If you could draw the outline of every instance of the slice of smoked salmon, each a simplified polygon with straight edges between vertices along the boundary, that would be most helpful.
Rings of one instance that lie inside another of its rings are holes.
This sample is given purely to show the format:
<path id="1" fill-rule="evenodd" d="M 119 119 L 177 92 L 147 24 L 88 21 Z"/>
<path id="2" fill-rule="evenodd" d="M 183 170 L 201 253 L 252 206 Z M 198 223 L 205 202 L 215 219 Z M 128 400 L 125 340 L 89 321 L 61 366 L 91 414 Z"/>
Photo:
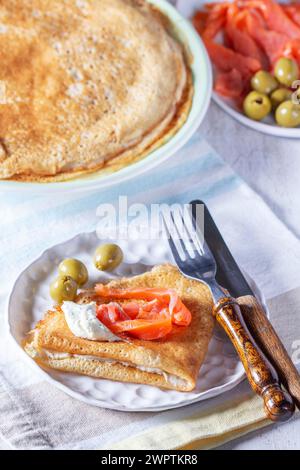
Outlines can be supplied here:
<path id="1" fill-rule="evenodd" d="M 221 71 L 225 72 L 229 72 L 235 69 L 239 71 L 244 78 L 248 78 L 254 74 L 261 69 L 260 62 L 256 59 L 250 57 L 246 57 L 241 54 L 230 49 L 220 44 L 217 44 L 211 41 L 204 41 L 209 54 L 211 59 L 217 68 Z"/>
<path id="2" fill-rule="evenodd" d="M 274 64 L 282 54 L 286 44 L 289 39 L 287 35 L 280 33 L 276 31 L 271 31 L 263 28 L 260 21 L 258 17 L 255 13 L 251 12 L 246 12 L 246 22 L 249 33 L 252 37 L 263 49 L 267 55 L 271 64 Z"/>
<path id="3" fill-rule="evenodd" d="M 288 57 L 295 60 L 298 64 L 300 69 L 300 38 L 298 39 L 294 39 L 290 41 L 287 43 L 283 52 L 284 57 Z"/>
<path id="4" fill-rule="evenodd" d="M 231 71 L 218 73 L 218 71 L 216 75 L 215 84 L 214 88 L 216 92 L 225 97 L 232 98 L 238 98 L 243 95 L 246 85 L 240 72 L 236 69 L 232 69 Z"/>
<path id="5" fill-rule="evenodd" d="M 135 318 L 128 315 L 125 311 L 120 305 L 115 302 L 112 302 L 107 304 L 103 304 L 97 307 L 97 316 L 99 316 L 102 318 L 99 318 L 106 326 L 117 323 L 117 322 L 131 320 Z"/>
<path id="6" fill-rule="evenodd" d="M 170 316 L 168 318 L 164 318 L 149 321 L 143 320 L 123 321 L 111 326 L 112 331 L 116 334 L 120 334 L 125 333 L 138 339 L 149 341 L 154 340 L 160 339 L 164 337 L 172 331 L 172 322 Z"/>
<path id="7" fill-rule="evenodd" d="M 294 4 L 292 5 L 282 5 L 282 7 L 287 16 L 297 25 L 300 26 L 300 4 Z"/>
<path id="8" fill-rule="evenodd" d="M 204 31 L 206 26 L 209 13 L 205 11 L 200 11 L 196 12 L 192 20 L 194 26 L 200 35 L 202 35 Z"/>
<path id="9" fill-rule="evenodd" d="M 265 68 L 269 65 L 266 56 L 253 38 L 249 34 L 245 26 L 245 18 L 244 13 L 240 11 L 237 5 L 233 4 L 228 8 L 227 13 L 227 19 L 225 28 L 225 32 L 230 41 L 234 50 L 239 53 L 247 57 L 251 57 L 259 61 L 261 68 Z"/>
<path id="10" fill-rule="evenodd" d="M 214 40 L 217 35 L 225 26 L 227 9 L 230 4 L 228 3 L 220 3 L 215 5 L 210 10 L 206 21 L 206 25 L 202 33 L 202 38 L 209 40 Z"/>
<path id="11" fill-rule="evenodd" d="M 118 305 L 115 301 L 107 304 L 102 304 L 97 307 L 97 318 L 108 328 L 114 333 L 120 335 L 124 334 L 145 340 L 155 340 L 164 337 L 172 331 L 172 319 L 168 309 L 163 308 L 159 311 L 154 312 L 151 310 L 147 312 L 140 308 L 140 305 L 131 303 L 127 305 Z"/>
<path id="12" fill-rule="evenodd" d="M 191 313 L 184 305 L 176 292 L 170 289 L 113 289 L 99 283 L 95 288 L 96 293 L 103 299 L 111 299 L 111 303 L 102 304 L 97 307 L 97 316 L 101 322 L 107 326 L 111 331 L 117 334 L 127 334 L 143 340 L 151 340 L 160 339 L 171 332 L 173 324 L 181 326 L 188 326 L 191 322 Z M 117 304 L 117 300 L 121 301 L 128 300 L 137 300 L 132 302 Z"/>
<path id="13" fill-rule="evenodd" d="M 290 18 L 285 12 L 283 8 L 277 2 L 273 0 L 241 0 L 242 4 L 249 9 L 254 8 L 258 9 L 264 17 L 266 22 L 269 29 L 275 32 L 281 33 L 292 38 L 300 38 L 300 29 L 298 25 L 293 22 Z"/>
<path id="14" fill-rule="evenodd" d="M 188 326 L 191 322 L 192 318 L 189 310 L 183 303 L 176 292 L 170 289 L 155 289 L 151 288 L 135 289 L 113 289 L 99 283 L 95 288 L 96 294 L 103 298 L 108 298 L 114 300 L 132 300 L 132 299 L 148 301 L 152 301 L 156 300 L 160 303 L 161 309 L 168 308 L 171 319 L 174 324 L 181 326 Z"/>

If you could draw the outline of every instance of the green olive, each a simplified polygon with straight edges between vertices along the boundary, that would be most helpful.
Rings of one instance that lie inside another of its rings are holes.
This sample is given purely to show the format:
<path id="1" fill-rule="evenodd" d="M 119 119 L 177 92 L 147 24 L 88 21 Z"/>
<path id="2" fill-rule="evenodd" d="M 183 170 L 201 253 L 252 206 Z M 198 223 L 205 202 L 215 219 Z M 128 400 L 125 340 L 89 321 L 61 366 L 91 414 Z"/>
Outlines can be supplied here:
<path id="1" fill-rule="evenodd" d="M 271 100 L 272 106 L 274 110 L 283 102 L 291 99 L 292 95 L 292 92 L 287 88 L 280 88 L 276 90 L 271 94 Z"/>
<path id="2" fill-rule="evenodd" d="M 286 101 L 282 103 L 281 103 L 277 109 L 276 111 L 275 118 L 276 116 L 276 121 L 280 126 L 290 128 L 296 127 L 300 125 L 300 105 L 295 104 L 291 101 Z"/>
<path id="3" fill-rule="evenodd" d="M 278 88 L 279 84 L 275 77 L 268 72 L 261 70 L 256 73 L 252 78 L 251 83 L 252 89 L 260 93 L 266 94 L 268 95 Z"/>
<path id="4" fill-rule="evenodd" d="M 291 59 L 283 57 L 277 61 L 275 65 L 274 72 L 275 76 L 280 83 L 288 87 L 291 87 L 295 81 L 299 78 L 299 68 L 297 62 Z"/>
<path id="5" fill-rule="evenodd" d="M 74 279 L 69 276 L 60 276 L 52 282 L 50 286 L 50 294 L 53 300 L 60 304 L 64 301 L 73 301 L 77 294 L 77 284 Z"/>
<path id="6" fill-rule="evenodd" d="M 271 102 L 268 96 L 264 94 L 255 91 L 251 91 L 247 96 L 244 101 L 243 107 L 244 109 L 244 113 L 251 119 L 259 121 L 265 118 L 270 112 L 272 107 Z"/>
<path id="7" fill-rule="evenodd" d="M 59 274 L 63 276 L 69 276 L 73 278 L 79 286 L 81 286 L 85 284 L 88 280 L 88 272 L 86 266 L 80 261 L 76 259 L 66 259 L 60 263 L 59 268 Z"/>
<path id="8" fill-rule="evenodd" d="M 94 263 L 97 269 L 101 271 L 111 271 L 115 269 L 122 263 L 123 259 L 123 253 L 121 249 L 118 245 L 114 244 L 106 244 L 98 247 L 95 253 L 94 259 Z"/>

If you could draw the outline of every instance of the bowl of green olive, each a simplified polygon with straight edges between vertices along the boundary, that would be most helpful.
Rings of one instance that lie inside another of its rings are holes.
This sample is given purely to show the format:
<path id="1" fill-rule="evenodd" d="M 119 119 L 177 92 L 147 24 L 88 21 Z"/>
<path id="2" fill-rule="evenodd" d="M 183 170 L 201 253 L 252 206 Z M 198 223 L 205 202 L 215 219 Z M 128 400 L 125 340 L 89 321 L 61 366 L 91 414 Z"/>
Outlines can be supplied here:
<path id="1" fill-rule="evenodd" d="M 282 137 L 295 138 L 300 138 L 300 72 L 298 64 L 292 59 L 286 57 L 282 57 L 277 60 L 272 71 L 259 70 L 251 79 L 251 88 L 245 97 L 240 110 L 231 99 L 225 99 L 214 92 L 214 100 L 229 114 L 243 124 L 251 128 L 264 133 Z"/>

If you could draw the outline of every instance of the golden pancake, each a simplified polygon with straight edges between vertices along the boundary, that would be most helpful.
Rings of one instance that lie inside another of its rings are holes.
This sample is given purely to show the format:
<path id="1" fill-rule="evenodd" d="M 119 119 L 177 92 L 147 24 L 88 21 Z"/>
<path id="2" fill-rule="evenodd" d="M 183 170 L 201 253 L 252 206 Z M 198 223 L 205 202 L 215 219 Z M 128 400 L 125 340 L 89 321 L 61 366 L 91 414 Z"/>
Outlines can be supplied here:
<path id="1" fill-rule="evenodd" d="M 47 182 L 67 180 L 93 172 L 114 172 L 138 160 L 162 144 L 182 126 L 188 115 L 192 101 L 193 89 L 191 74 L 183 47 L 174 37 L 171 26 L 167 18 L 144 0 L 1 0 L 0 8 L 0 179 Z"/>
<path id="2" fill-rule="evenodd" d="M 25 351 L 39 364 L 43 367 L 49 367 L 63 371 L 70 372 L 119 381 L 146 384 L 181 391 L 190 391 L 195 387 L 200 368 L 204 360 L 213 331 L 214 323 L 212 312 L 213 303 L 208 288 L 199 282 L 190 280 L 182 276 L 176 268 L 170 265 L 157 266 L 151 271 L 136 277 L 112 281 L 108 286 L 116 288 L 132 288 L 143 287 L 170 288 L 175 290 L 192 314 L 192 324 L 187 327 L 174 326 L 172 332 L 161 340 L 149 341 L 133 339 L 128 342 L 121 341 L 117 342 L 91 341 L 75 336 L 69 329 L 62 312 L 48 312 L 44 318 L 29 335 L 24 344 Z M 93 291 L 86 291 L 79 296 L 78 302 L 90 302 L 93 298 Z"/>

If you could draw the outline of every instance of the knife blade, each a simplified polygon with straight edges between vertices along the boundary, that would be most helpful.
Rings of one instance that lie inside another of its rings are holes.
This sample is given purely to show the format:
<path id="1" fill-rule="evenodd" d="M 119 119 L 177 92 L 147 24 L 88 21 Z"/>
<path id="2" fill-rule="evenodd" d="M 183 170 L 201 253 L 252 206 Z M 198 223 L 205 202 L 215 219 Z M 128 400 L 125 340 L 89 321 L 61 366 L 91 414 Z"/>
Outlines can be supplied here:
<path id="1" fill-rule="evenodd" d="M 254 295 L 254 294 L 239 267 L 228 248 L 206 205 L 201 201 L 194 201 L 191 203 L 193 215 L 195 216 L 196 212 L 195 212 L 197 204 L 202 204 L 204 207 L 204 236 L 205 240 L 213 254 L 217 264 L 217 273 L 216 278 L 219 284 L 228 290 L 233 297 L 240 297 L 246 295 Z"/>
<path id="2" fill-rule="evenodd" d="M 191 202 L 191 207 L 194 218 L 197 211 L 197 207 L 200 203 L 204 208 L 204 234 L 205 240 L 213 254 L 217 264 L 217 273 L 216 277 L 219 284 L 227 289 L 232 296 L 238 299 L 244 319 L 251 334 L 263 352 L 277 371 L 281 381 L 294 399 L 299 410 L 300 408 L 300 376 L 297 369 L 293 363 L 279 337 L 266 315 L 264 309 L 256 298 L 246 279 L 231 253 L 211 215 L 206 205 L 203 201 L 197 200 Z"/>

